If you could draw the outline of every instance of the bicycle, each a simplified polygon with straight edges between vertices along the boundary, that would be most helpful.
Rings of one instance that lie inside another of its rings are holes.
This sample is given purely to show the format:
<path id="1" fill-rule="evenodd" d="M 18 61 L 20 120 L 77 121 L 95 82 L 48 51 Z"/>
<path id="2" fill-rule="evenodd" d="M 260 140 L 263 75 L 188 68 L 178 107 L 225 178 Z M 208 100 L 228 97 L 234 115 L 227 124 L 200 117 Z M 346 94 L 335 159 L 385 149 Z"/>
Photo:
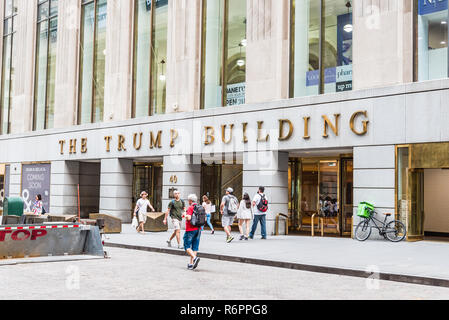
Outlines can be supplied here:
<path id="1" fill-rule="evenodd" d="M 374 215 L 378 213 L 373 210 L 367 208 L 369 215 L 368 217 L 362 217 L 363 220 L 358 224 L 355 231 L 355 235 L 356 239 L 360 241 L 364 241 L 368 239 L 371 234 L 373 228 L 378 229 L 380 235 L 381 235 L 386 239 L 393 242 L 399 242 L 405 239 L 406 235 L 406 229 L 404 225 L 401 221 L 395 220 L 391 221 L 387 223 L 387 219 L 393 214 L 389 213 L 385 214 L 385 218 L 383 222 L 380 220 L 375 218 Z M 380 227 L 376 222 L 376 221 L 380 223 Z M 370 221 L 372 223 L 370 226 Z"/>

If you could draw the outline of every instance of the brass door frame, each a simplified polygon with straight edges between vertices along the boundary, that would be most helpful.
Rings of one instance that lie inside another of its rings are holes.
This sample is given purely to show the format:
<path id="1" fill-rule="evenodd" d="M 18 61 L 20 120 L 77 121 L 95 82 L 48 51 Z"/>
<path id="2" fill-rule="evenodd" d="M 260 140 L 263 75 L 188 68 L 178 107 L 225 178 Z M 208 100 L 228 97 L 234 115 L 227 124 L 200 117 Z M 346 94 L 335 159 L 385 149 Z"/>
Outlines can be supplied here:
<path id="1" fill-rule="evenodd" d="M 344 197 L 343 194 L 344 187 L 343 186 L 343 179 L 344 181 L 343 173 L 345 173 L 344 164 L 349 161 L 354 161 L 353 157 L 341 156 L 340 159 L 340 165 L 339 167 L 341 171 L 340 176 L 341 174 L 341 179 L 340 183 L 341 187 L 340 200 L 341 198 L 340 209 L 340 216 L 341 214 L 340 221 L 340 230 L 341 236 L 348 236 L 352 235 L 352 228 L 351 226 L 351 231 L 347 232 L 344 232 L 343 227 L 344 227 L 343 220 L 345 219 L 344 215 L 343 217 L 344 209 L 345 204 L 343 202 Z M 352 202 L 354 202 L 354 195 L 352 198 Z M 352 203 L 352 208 L 354 207 L 354 203 Z M 352 187 L 352 193 L 353 191 L 354 187 L 353 189 Z"/>

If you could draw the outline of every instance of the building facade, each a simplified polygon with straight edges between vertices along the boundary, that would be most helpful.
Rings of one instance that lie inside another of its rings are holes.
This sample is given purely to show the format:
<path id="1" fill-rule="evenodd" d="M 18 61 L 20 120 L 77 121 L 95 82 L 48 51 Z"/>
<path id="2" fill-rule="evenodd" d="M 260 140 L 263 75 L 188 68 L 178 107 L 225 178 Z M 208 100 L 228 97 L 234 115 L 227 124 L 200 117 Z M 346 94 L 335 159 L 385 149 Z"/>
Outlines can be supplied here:
<path id="1" fill-rule="evenodd" d="M 317 223 L 319 215 L 324 216 L 324 233 L 350 237 L 359 220 L 355 213 L 359 202 L 368 201 L 375 205 L 379 214 L 392 213 L 406 224 L 409 240 L 421 239 L 426 235 L 449 235 L 449 221 L 443 194 L 449 185 L 449 129 L 448 0 L 126 0 L 1 0 L 0 11 L 3 15 L 1 51 L 0 148 L 0 197 L 21 196 L 29 208 L 36 193 L 42 194 L 49 212 L 55 214 L 76 214 L 78 210 L 78 185 L 83 218 L 94 212 L 108 213 L 129 222 L 134 204 L 141 190 L 147 190 L 156 209 L 165 210 L 176 188 L 185 199 L 189 193 L 208 194 L 217 207 L 226 188 L 233 187 L 238 198 L 246 191 L 252 196 L 260 185 L 265 187 L 270 207 L 267 220 L 269 234 L 287 231 L 275 222 L 280 213 L 289 218 L 289 233 L 310 233 Z"/>

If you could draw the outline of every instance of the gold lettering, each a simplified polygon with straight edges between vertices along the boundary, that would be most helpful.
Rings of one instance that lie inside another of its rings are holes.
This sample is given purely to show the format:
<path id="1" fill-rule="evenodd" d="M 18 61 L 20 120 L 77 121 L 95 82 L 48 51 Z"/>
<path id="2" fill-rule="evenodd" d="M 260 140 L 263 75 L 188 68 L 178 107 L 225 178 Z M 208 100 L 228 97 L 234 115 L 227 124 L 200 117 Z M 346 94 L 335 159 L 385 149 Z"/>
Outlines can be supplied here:
<path id="1" fill-rule="evenodd" d="M 61 140 L 59 141 L 60 147 L 60 154 L 63 155 L 64 153 L 64 148 L 65 140 Z"/>
<path id="2" fill-rule="evenodd" d="M 368 130 L 368 126 L 369 122 L 368 120 L 364 120 L 362 121 L 363 125 L 363 131 L 360 132 L 355 129 L 355 120 L 359 115 L 363 115 L 366 118 L 368 118 L 367 113 L 367 111 L 359 111 L 355 113 L 354 113 L 351 118 L 350 121 L 350 127 L 353 132 L 357 135 L 361 136 L 366 134 Z"/>
<path id="3" fill-rule="evenodd" d="M 264 122 L 265 121 L 258 121 L 258 137 L 257 141 L 260 142 L 267 142 L 269 139 L 269 134 L 266 135 L 265 138 L 263 138 L 261 137 L 261 133 Z"/>
<path id="4" fill-rule="evenodd" d="M 177 130 L 173 129 L 171 129 L 170 134 L 170 147 L 173 148 L 175 147 L 175 141 L 178 137 L 178 133 Z"/>
<path id="5" fill-rule="evenodd" d="M 243 143 L 248 143 L 248 139 L 246 135 L 246 134 L 248 123 L 244 123 L 242 124 L 243 126 Z"/>
<path id="6" fill-rule="evenodd" d="M 291 121 L 286 119 L 283 119 L 279 120 L 279 141 L 285 141 L 290 139 L 293 133 L 294 129 L 293 125 Z M 286 122 L 289 126 L 289 131 L 287 135 L 286 136 L 282 135 L 284 134 L 284 124 L 286 124 Z"/>
<path id="7" fill-rule="evenodd" d="M 125 144 L 125 137 L 122 135 L 118 135 L 118 151 L 126 151 L 126 148 L 124 144 Z"/>
<path id="8" fill-rule="evenodd" d="M 323 136 L 324 138 L 328 138 L 328 128 L 329 126 L 334 133 L 337 137 L 339 134 L 339 122 L 340 114 L 334 114 L 335 120 L 335 125 L 331 122 L 327 116 L 323 115 L 322 117 L 324 120 L 324 131 Z"/>
<path id="9" fill-rule="evenodd" d="M 70 139 L 69 144 L 69 154 L 76 154 L 76 147 L 77 139 Z"/>
<path id="10" fill-rule="evenodd" d="M 207 145 L 213 144 L 215 140 L 214 133 L 215 133 L 214 128 L 210 126 L 206 126 L 205 129 L 205 140 L 204 144 Z"/>
<path id="11" fill-rule="evenodd" d="M 305 117 L 303 118 L 304 120 L 304 134 L 303 139 L 307 140 L 310 139 L 309 132 L 309 123 L 310 117 Z"/>
<path id="12" fill-rule="evenodd" d="M 150 132 L 150 149 L 152 149 L 156 147 L 158 148 L 162 148 L 161 143 L 161 141 L 162 131 L 158 131 L 158 133 L 156 139 L 154 137 L 153 132 Z"/>
<path id="13" fill-rule="evenodd" d="M 81 141 L 81 153 L 87 153 L 87 138 L 82 138 Z"/>
<path id="14" fill-rule="evenodd" d="M 141 149 L 142 141 L 142 137 L 143 133 L 142 132 L 138 133 L 140 134 L 134 133 L 133 140 L 133 145 L 136 150 L 140 150 Z M 137 136 L 139 136 L 139 141 L 137 144 Z"/>
<path id="15" fill-rule="evenodd" d="M 106 152 L 110 152 L 110 141 L 112 140 L 112 136 L 105 136 L 104 139 L 106 142 Z"/>
<path id="16" fill-rule="evenodd" d="M 234 126 L 234 124 L 231 124 L 230 127 L 230 136 L 229 140 L 226 140 L 226 131 L 227 125 L 222 125 L 222 140 L 225 144 L 229 144 L 232 140 L 232 134 Z"/>

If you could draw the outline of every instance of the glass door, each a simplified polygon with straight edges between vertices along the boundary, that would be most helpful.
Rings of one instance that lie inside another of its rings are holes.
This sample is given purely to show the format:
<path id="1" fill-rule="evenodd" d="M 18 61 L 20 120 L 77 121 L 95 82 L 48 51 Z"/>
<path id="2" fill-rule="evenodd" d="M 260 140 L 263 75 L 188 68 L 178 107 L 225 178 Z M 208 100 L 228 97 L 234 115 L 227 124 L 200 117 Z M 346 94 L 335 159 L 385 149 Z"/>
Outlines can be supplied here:
<path id="1" fill-rule="evenodd" d="M 147 191 L 149 201 L 157 212 L 162 212 L 162 195 L 163 169 L 161 165 L 157 164 L 134 164 L 133 191 L 133 210 L 137 201 L 140 197 L 140 193 L 143 191 Z"/>
<path id="2" fill-rule="evenodd" d="M 407 216 L 407 228 L 408 232 L 407 239 L 410 240 L 423 240 L 424 236 L 424 169 L 409 169 L 409 191 L 410 207 Z"/>
<path id="3" fill-rule="evenodd" d="M 325 231 L 340 235 L 340 218 L 339 195 L 339 166 L 337 160 L 324 160 L 320 161 L 319 174 L 319 204 L 320 214 L 323 218 Z"/>

